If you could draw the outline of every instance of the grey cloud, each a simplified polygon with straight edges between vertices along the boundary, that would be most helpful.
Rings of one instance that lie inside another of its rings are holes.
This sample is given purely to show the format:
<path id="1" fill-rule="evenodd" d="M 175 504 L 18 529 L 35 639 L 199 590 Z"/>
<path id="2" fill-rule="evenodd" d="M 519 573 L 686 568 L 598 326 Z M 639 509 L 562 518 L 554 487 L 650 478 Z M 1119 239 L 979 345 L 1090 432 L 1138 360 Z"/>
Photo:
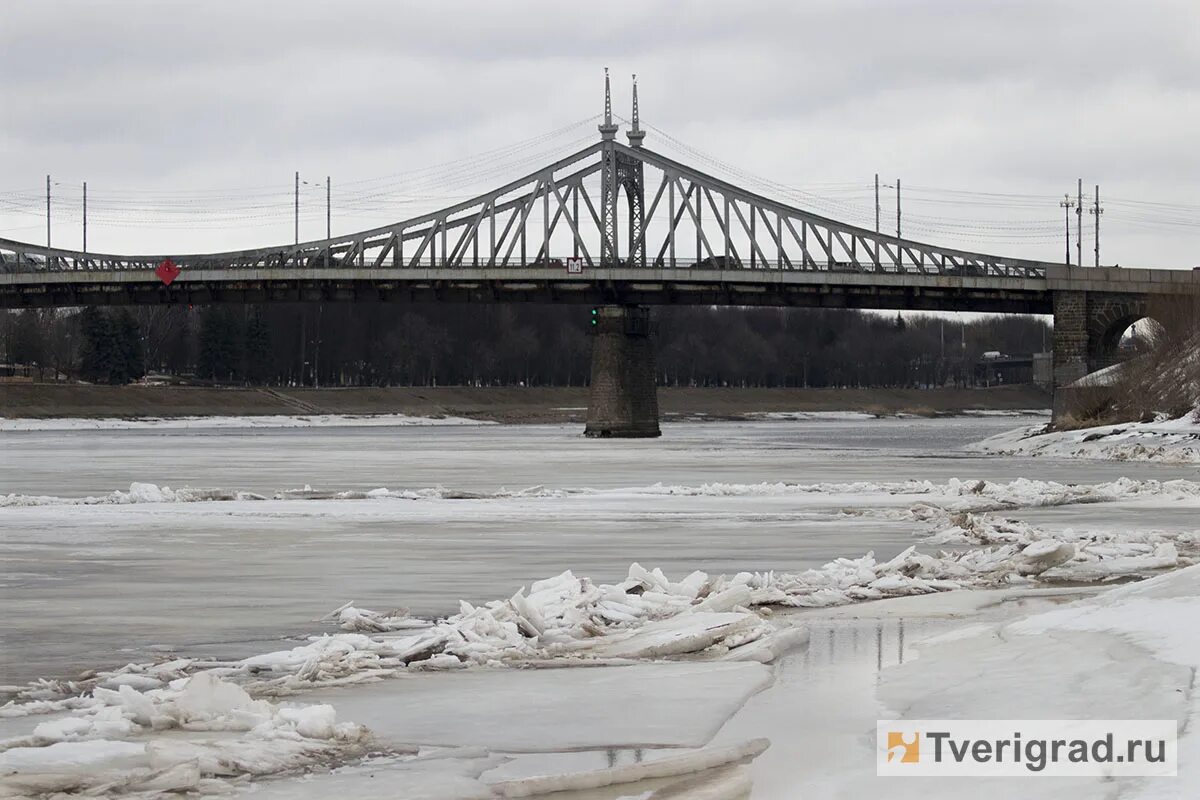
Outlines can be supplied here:
<path id="1" fill-rule="evenodd" d="M 36 189 L 47 171 L 115 187 L 227 189 L 278 182 L 285 192 L 292 169 L 332 174 L 346 181 L 418 167 L 530 137 L 599 111 L 601 66 L 613 67 L 619 112 L 627 113 L 629 72 L 641 74 L 644 117 L 689 143 L 740 167 L 789 184 L 868 180 L 877 171 L 925 185 L 1056 195 L 1077 176 L 1111 186 L 1111 195 L 1190 203 L 1200 160 L 1190 140 L 1200 125 L 1200 8 L 1190 1 L 1086 5 L 1071 2 L 911 0 L 767 0 L 763 2 L 455 2 L 153 2 L 64 0 L 54 3 L 6 3 L 0 9 L 0 105 L 9 110 L 0 129 L 4 168 L 0 191 Z M 1181 264 L 1198 258 L 1194 228 L 1165 237 L 1117 235 L 1108 246 L 1130 250 L 1119 260 Z M 220 234 L 209 230 L 189 241 L 218 248 L 257 232 Z M 137 250 L 154 231 L 112 231 L 113 244 Z M 1057 246 L 1018 244 L 1024 248 L 1056 258 Z M 0 213 L 0 233 L 21 221 Z"/>

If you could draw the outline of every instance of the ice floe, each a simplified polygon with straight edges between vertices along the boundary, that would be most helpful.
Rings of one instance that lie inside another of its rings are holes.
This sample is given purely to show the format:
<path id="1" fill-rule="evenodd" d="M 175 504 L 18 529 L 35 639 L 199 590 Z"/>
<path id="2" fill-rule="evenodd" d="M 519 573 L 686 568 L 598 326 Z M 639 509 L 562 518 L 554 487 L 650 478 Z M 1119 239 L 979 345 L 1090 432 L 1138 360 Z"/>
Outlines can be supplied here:
<path id="1" fill-rule="evenodd" d="M 38 724 L 30 735 L 0 742 L 0 796 L 68 792 L 92 794 L 202 790 L 204 782 L 217 778 L 269 774 L 362 754 L 367 731 L 354 723 L 337 723 L 334 709 L 327 705 L 285 705 L 251 697 L 243 688 L 219 678 L 212 672 L 200 672 L 143 693 L 124 684 L 117 691 L 94 687 L 86 707 L 74 716 L 60 717 Z M 148 736 L 170 730 L 208 735 Z"/>
<path id="2" fill-rule="evenodd" d="M 23 704 L 0 708 L 0 716 L 37 711 L 36 702 L 81 703 L 75 695 L 90 691 L 147 691 L 207 668 L 259 695 L 280 696 L 322 685 L 342 685 L 387 677 L 401 671 L 551 663 L 612 663 L 667 658 L 690 653 L 733 659 L 767 660 L 795 636 L 764 617 L 770 606 L 827 607 L 862 601 L 963 589 L 982 589 L 1137 577 L 1192 563 L 1200 544 L 1195 533 L 1049 531 L 994 513 L 1019 508 L 1138 499 L 1200 503 L 1200 484 L 1189 481 L 1120 480 L 1096 485 L 1071 485 L 1021 479 L 1006 483 L 952 480 L 942 484 L 914 481 L 883 484 L 715 484 L 691 488 L 700 493 L 820 493 L 838 496 L 891 494 L 902 503 L 875 507 L 863 502 L 842 511 L 855 517 L 912 520 L 924 533 L 927 542 L 880 562 L 871 552 L 858 558 L 838 558 L 820 567 L 799 572 L 766 572 L 713 576 L 697 571 L 673 581 L 661 571 L 632 564 L 625 579 L 615 584 L 597 583 L 568 571 L 520 589 L 510 597 L 476 605 L 461 601 L 458 613 L 439 619 L 420 619 L 404 611 L 382 613 L 345 604 L 328 616 L 344 632 L 317 636 L 298 646 L 229 663 L 177 660 L 102 672 L 83 682 L 38 682 L 15 692 Z M 151 501 L 161 495 L 179 501 L 180 493 L 146 484 L 119 495 Z M 534 489 L 514 494 L 533 499 L 546 493 L 611 491 Z M 678 492 L 689 488 L 654 486 L 614 492 Z"/>

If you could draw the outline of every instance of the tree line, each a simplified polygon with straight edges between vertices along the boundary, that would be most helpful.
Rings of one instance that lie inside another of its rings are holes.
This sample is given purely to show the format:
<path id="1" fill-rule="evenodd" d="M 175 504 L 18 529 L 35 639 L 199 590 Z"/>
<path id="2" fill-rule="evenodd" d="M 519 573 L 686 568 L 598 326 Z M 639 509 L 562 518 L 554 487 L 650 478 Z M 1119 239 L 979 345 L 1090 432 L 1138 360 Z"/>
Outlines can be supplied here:
<path id="1" fill-rule="evenodd" d="M 144 307 L 115 309 L 24 310 L 0 315 L 0 343 L 5 363 L 35 366 L 39 373 L 104 383 L 125 383 L 151 372 L 222 384 L 293 386 L 500 385 L 585 385 L 590 369 L 590 309 L 582 306 L 413 304 L 409 305 L 331 303 Z M 969 380 L 970 367 L 986 350 L 1025 355 L 1048 348 L 1048 322 L 1033 316 L 956 317 L 886 314 L 846 310 L 695 307 L 661 307 L 653 311 L 660 384 L 678 386 L 886 387 L 939 385 Z"/>

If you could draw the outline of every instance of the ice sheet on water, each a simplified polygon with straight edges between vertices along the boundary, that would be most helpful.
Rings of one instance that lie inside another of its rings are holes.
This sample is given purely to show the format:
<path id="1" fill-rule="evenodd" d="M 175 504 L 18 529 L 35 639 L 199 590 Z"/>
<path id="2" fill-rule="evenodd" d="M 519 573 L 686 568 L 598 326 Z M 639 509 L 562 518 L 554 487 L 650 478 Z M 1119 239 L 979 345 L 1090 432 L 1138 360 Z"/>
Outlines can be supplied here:
<path id="1" fill-rule="evenodd" d="M 499 797 L 518 798 L 539 796 L 559 792 L 588 790 L 658 778 L 672 778 L 702 773 L 754 758 L 766 751 L 770 743 L 765 739 L 756 739 L 731 745 L 708 748 L 691 753 L 605 769 L 561 775 L 547 775 L 494 783 L 491 787 Z M 747 777 L 739 773 L 714 775 L 710 773 L 705 779 L 667 787 L 662 794 L 654 793 L 650 797 L 731 798 L 742 796 L 751 787 Z"/>
<path id="2" fill-rule="evenodd" d="M 837 559 L 817 569 L 794 573 L 743 573 L 730 577 L 694 572 L 676 581 L 634 563 L 625 580 L 613 585 L 598 584 L 569 572 L 535 583 L 507 598 L 476 606 L 462 602 L 459 613 L 440 620 L 417 620 L 406 612 L 380 613 L 344 604 L 333 615 L 346 633 L 316 637 L 304 645 L 219 666 L 220 674 L 258 693 L 281 695 L 311 687 L 375 680 L 403 670 L 532 663 L 555 659 L 569 661 L 667 657 L 688 652 L 704 652 L 711 657 L 768 659 L 789 640 L 752 609 L 768 606 L 828 607 L 861 601 L 966 588 L 993 588 L 1056 581 L 1096 581 L 1147 574 L 1192 562 L 1198 550 L 1194 535 L 1162 532 L 1103 533 L 1065 531 L 1048 534 L 1031 525 L 979 511 L 1135 498 L 1174 499 L 1196 503 L 1200 484 L 1188 481 L 1138 481 L 1125 479 L 1097 485 L 1070 485 L 1023 479 L 1006 483 L 952 480 L 942 484 L 912 481 L 888 484 L 752 485 L 748 491 L 861 493 L 864 498 L 900 491 L 901 505 L 848 509 L 845 513 L 905 518 L 920 522 L 931 533 L 930 542 L 975 545 L 949 552 L 922 552 L 915 546 L 882 563 L 872 555 Z M 99 675 L 90 683 L 79 685 L 35 685 L 20 694 L 21 701 L 55 701 L 95 686 L 147 688 L 207 667 L 187 664 L 174 669 L 145 664 Z M 129 495 L 152 498 L 169 490 L 143 486 Z M 705 626 L 703 615 L 726 615 L 721 625 Z M 1 715 L 39 708 L 28 703 L 0 711 Z M 516 494 L 528 498 L 546 490 L 537 489 Z M 700 490 L 729 492 L 726 484 Z M 664 486 L 643 487 L 658 493 Z"/>
<path id="3" fill-rule="evenodd" d="M 116 418 L 64 418 L 42 419 L 20 418 L 0 418 L 0 432 L 151 429 L 158 430 L 265 428 L 437 426 L 479 425 L 495 424 L 491 422 L 448 416 L 425 417 L 400 414 L 357 415 L 346 414 L 317 414 L 311 415 L 197 416 Z"/>
<path id="4" fill-rule="evenodd" d="M 740 573 L 731 577 L 696 572 L 677 578 L 634 564 L 617 584 L 599 584 L 569 571 L 531 584 L 510 597 L 480 605 L 461 603 L 458 613 L 442 619 L 418 620 L 405 613 L 380 613 L 345 605 L 333 614 L 345 632 L 315 637 L 297 647 L 226 663 L 177 659 L 156 664 L 132 664 L 73 684 L 39 683 L 26 688 L 0 715 L 71 712 L 45 721 L 26 736 L 0 744 L 17 759 L 26 748 L 143 737 L 159 730 L 220 732 L 215 740 L 152 740 L 149 765 L 126 771 L 126 786 L 196 786 L 216 775 L 265 774 L 356 751 L 364 741 L 361 727 L 343 722 L 328 704 L 288 706 L 267 699 L 325 688 L 373 682 L 388 677 L 473 667 L 613 664 L 698 654 L 708 660 L 769 661 L 803 640 L 803 632 L 770 624 L 768 606 L 827 607 L 874 599 L 920 595 L 956 589 L 1030 586 L 1053 581 L 1097 581 L 1119 576 L 1140 576 L 1188 563 L 1197 553 L 1192 536 L 1162 532 L 1102 533 L 1064 531 L 1052 533 L 987 512 L 1030 506 L 1145 498 L 1197 503 L 1200 485 L 1187 481 L 1117 481 L 1087 487 L 1026 480 L 1003 483 L 953 480 L 938 484 L 912 481 L 883 484 L 653 486 L 609 491 L 626 493 L 817 494 L 835 492 L 867 501 L 884 493 L 898 502 L 846 510 L 864 517 L 897 515 L 921 523 L 936 542 L 974 545 L 951 552 L 921 552 L 914 546 L 890 560 L 878 562 L 873 555 L 836 559 L 819 568 L 796 573 Z M 180 491 L 144 484 L 121 494 L 120 502 L 181 502 Z M 36 786 L 72 787 L 78 776 L 25 775 Z M 601 491 L 534 489 L 503 496 L 529 498 Z M 395 494 L 387 491 L 363 493 L 363 499 L 387 499 Z"/>
<path id="5" fill-rule="evenodd" d="M 361 687 L 325 689 L 306 694 L 306 701 L 332 705 L 341 716 L 366 726 L 380 745 L 479 746 L 503 752 L 551 752 L 626 747 L 703 747 L 745 700 L 771 683 L 771 669 L 756 663 L 703 663 L 675 662 L 604 667 L 503 670 L 486 669 L 410 675 Z"/>
<path id="6" fill-rule="evenodd" d="M 269 781 L 261 781 L 235 795 L 250 800 L 330 800 L 335 797 L 351 800 L 495 800 L 495 795 L 487 784 L 475 778 L 433 765 L 418 769 L 394 760 L 374 759 L 362 765 L 353 765 L 325 773 L 316 773 L 299 777 L 291 776 Z"/>
<path id="7" fill-rule="evenodd" d="M 1171 498 L 1200 498 L 1200 483 L 1184 480 L 1161 481 L 1124 478 L 1101 484 L 1064 484 L 1048 481 L 1021 479 L 1008 482 L 954 479 L 939 483 L 923 480 L 888 482 L 811 483 L 769 482 L 746 484 L 714 482 L 695 485 L 656 484 L 608 489 L 580 487 L 549 488 L 542 486 L 490 492 L 468 492 L 442 486 L 394 489 L 383 487 L 367 490 L 322 490 L 307 486 L 273 492 L 270 500 L 424 501 L 457 500 L 496 500 L 589 497 L 782 497 L 793 496 L 852 497 L 856 503 L 877 496 L 899 499 L 923 499 L 941 508 L 976 511 L 1100 502 L 1155 496 Z M 0 495 L 0 507 L 29 507 L 63 505 L 125 505 L 130 504 L 259 501 L 268 499 L 267 495 L 231 488 L 172 488 L 144 482 L 133 482 L 127 491 L 116 490 L 108 494 L 78 498 L 16 494 Z"/>
<path id="8" fill-rule="evenodd" d="M 525 797 L 635 797 L 657 800 L 739 800 L 745 797 L 753 784 L 743 764 L 761 754 L 767 748 L 767 741 L 760 739 L 658 758 L 652 761 L 592 770 L 547 774 L 514 779 L 492 779 L 486 772 L 505 757 L 460 749 L 410 757 L 379 757 L 325 772 L 258 782 L 236 794 L 260 800 L 325 800 L 334 796 L 362 800 L 490 800 Z M 613 787 L 599 795 L 588 791 Z"/>

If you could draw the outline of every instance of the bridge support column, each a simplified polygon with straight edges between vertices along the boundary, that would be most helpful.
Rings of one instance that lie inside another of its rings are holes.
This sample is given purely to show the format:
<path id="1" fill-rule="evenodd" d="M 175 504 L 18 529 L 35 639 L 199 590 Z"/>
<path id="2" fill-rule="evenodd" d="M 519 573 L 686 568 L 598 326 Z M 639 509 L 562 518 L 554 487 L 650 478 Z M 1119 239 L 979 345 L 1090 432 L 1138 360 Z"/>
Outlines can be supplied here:
<path id="1" fill-rule="evenodd" d="M 589 405 L 585 433 L 588 437 L 647 438 L 660 436 L 654 350 L 648 309 L 643 307 L 619 306 L 605 306 L 598 309 L 597 322 L 594 331 Z"/>
<path id="2" fill-rule="evenodd" d="M 1067 411 L 1067 392 L 1063 389 L 1088 373 L 1088 338 L 1087 297 L 1084 291 L 1055 291 L 1053 298 L 1053 420 L 1058 421 Z"/>

